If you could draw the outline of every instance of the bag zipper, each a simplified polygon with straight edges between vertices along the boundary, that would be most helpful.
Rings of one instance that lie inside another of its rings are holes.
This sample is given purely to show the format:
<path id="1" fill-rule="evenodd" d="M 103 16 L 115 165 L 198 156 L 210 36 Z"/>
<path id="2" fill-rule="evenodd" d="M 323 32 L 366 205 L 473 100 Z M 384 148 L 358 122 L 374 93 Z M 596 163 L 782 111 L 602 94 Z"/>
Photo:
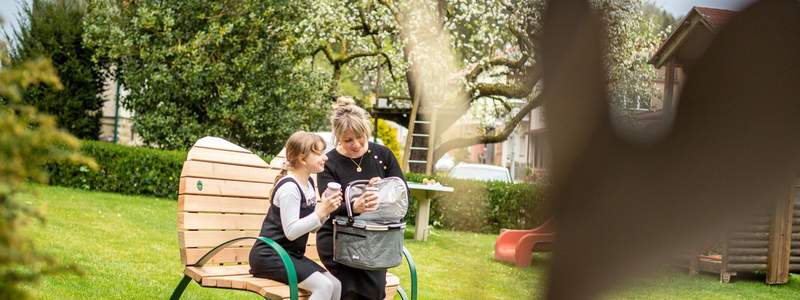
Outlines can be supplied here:
<path id="1" fill-rule="evenodd" d="M 354 236 L 366 239 L 367 238 L 366 235 L 364 235 L 353 233 L 346 232 L 342 231 L 338 231 L 337 234 L 340 234 Z"/>

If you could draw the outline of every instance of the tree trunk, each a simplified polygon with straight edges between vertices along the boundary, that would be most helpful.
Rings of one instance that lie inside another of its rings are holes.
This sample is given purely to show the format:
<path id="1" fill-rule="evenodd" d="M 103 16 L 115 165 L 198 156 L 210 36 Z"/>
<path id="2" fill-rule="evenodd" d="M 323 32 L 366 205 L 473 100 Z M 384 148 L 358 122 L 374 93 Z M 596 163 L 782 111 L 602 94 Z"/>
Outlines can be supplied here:
<path id="1" fill-rule="evenodd" d="M 341 64 L 339 63 L 334 63 L 333 65 L 334 69 L 332 77 L 332 82 L 331 86 L 329 90 L 329 93 L 335 101 L 336 95 L 337 97 L 339 81 L 341 77 Z"/>

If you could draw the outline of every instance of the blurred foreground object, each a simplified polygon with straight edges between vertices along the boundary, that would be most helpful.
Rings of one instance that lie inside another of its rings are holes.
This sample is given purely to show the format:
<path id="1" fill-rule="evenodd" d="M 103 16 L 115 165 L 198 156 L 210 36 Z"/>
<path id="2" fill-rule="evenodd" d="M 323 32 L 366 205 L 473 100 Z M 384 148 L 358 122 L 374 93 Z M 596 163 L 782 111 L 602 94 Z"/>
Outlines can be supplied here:
<path id="1" fill-rule="evenodd" d="M 30 297 L 20 285 L 35 283 L 45 274 L 67 270 L 75 270 L 74 266 L 60 264 L 51 257 L 37 252 L 31 240 L 19 233 L 33 218 L 43 221 L 43 215 L 38 210 L 16 201 L 14 196 L 25 190 L 25 183 L 31 180 L 38 182 L 47 182 L 47 173 L 43 166 L 48 162 L 68 160 L 94 167 L 94 162 L 76 153 L 79 146 L 78 140 L 57 127 L 53 117 L 40 113 L 33 107 L 20 103 L 22 94 L 25 89 L 36 84 L 45 84 L 58 89 L 62 87 L 54 68 L 49 60 L 42 59 L 22 62 L 12 65 L 5 42 L 0 39 L 0 121 L 0 242 L 0 296 L 5 299 L 25 299 Z"/>
<path id="2" fill-rule="evenodd" d="M 546 115 L 552 138 L 553 168 L 551 175 L 557 224 L 559 234 L 555 241 L 548 293 L 548 299 L 592 299 L 632 277 L 640 277 L 660 266 L 672 255 L 698 248 L 702 242 L 722 236 L 732 225 L 758 207 L 769 207 L 790 196 L 800 160 L 800 141 L 795 136 L 800 130 L 800 105 L 795 101 L 800 78 L 800 8 L 795 0 L 762 0 L 733 17 L 719 33 L 699 60 L 686 68 L 688 80 L 681 94 L 673 125 L 661 140 L 648 143 L 625 139 L 618 134 L 611 123 L 605 82 L 603 26 L 585 0 L 549 1 L 544 30 L 544 92 Z"/>

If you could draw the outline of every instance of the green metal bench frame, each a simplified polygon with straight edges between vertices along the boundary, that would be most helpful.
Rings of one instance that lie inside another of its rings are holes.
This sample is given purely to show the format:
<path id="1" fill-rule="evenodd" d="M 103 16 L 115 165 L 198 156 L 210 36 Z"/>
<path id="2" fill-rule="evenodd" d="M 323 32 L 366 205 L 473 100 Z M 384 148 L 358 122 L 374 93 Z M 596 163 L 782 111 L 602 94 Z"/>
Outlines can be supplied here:
<path id="1" fill-rule="evenodd" d="M 209 260 L 220 251 L 230 245 L 239 241 L 249 239 L 255 239 L 260 240 L 268 245 L 278 253 L 282 261 L 287 272 L 290 290 L 290 300 L 298 300 L 299 296 L 296 273 L 295 268 L 287 252 L 281 246 L 271 239 L 264 237 L 242 237 L 227 241 L 217 246 L 208 252 L 196 263 L 189 266 L 202 267 Z M 415 265 L 412 257 L 409 251 L 404 247 L 402 253 L 408 264 L 410 273 L 411 287 L 411 293 L 410 300 L 416 300 L 417 298 L 417 274 Z M 188 285 L 193 279 L 189 276 L 185 274 L 173 292 L 170 298 L 172 300 L 178 300 L 181 296 Z M 402 286 L 398 286 L 398 293 L 403 300 L 409 300 L 409 298 Z"/>

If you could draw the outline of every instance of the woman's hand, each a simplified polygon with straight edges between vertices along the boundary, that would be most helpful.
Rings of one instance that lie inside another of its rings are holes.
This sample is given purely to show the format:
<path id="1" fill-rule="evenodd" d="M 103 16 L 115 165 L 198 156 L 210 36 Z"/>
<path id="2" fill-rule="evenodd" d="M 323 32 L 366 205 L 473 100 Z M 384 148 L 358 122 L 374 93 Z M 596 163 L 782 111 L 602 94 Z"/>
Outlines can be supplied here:
<path id="1" fill-rule="evenodd" d="M 377 210 L 378 206 L 378 198 L 376 193 L 369 191 L 364 193 L 355 200 L 353 204 L 353 209 L 355 213 L 361 213 L 366 212 L 373 211 Z"/>
<path id="2" fill-rule="evenodd" d="M 357 199 L 353 205 L 355 213 L 361 213 L 367 211 L 372 211 L 377 210 L 379 201 L 378 194 L 374 192 L 368 191 L 363 194 Z M 380 177 L 371 177 L 367 185 L 368 187 L 372 187 L 376 186 L 381 179 Z M 359 199 L 361 201 L 359 204 Z"/>
<path id="3" fill-rule="evenodd" d="M 376 185 L 381 179 L 380 177 L 371 177 L 367 185 L 368 186 L 372 187 Z"/>
<path id="4" fill-rule="evenodd" d="M 321 201 L 318 202 L 315 208 L 315 213 L 319 216 L 320 220 L 324 220 L 326 218 L 334 211 L 338 208 L 342 201 L 342 196 L 341 191 L 336 191 L 338 192 L 328 195 L 327 197 L 323 195 Z"/>

